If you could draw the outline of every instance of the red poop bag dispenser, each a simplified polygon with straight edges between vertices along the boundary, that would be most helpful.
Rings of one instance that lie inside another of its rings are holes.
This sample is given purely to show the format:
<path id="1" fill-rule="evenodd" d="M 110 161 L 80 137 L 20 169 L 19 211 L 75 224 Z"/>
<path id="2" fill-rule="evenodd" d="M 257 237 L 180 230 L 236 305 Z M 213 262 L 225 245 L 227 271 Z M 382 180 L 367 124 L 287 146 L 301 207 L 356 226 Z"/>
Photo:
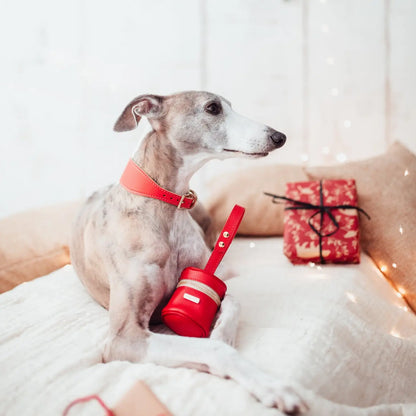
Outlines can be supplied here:
<path id="1" fill-rule="evenodd" d="M 225 283 L 214 274 L 223 257 L 231 244 L 243 217 L 245 210 L 242 206 L 235 205 L 216 243 L 213 251 L 204 270 L 193 267 L 188 267 L 183 270 L 176 289 L 168 303 L 162 310 L 162 317 L 165 324 L 176 333 L 183 336 L 196 337 L 209 337 L 211 326 L 216 313 L 226 292 L 227 287 Z"/>

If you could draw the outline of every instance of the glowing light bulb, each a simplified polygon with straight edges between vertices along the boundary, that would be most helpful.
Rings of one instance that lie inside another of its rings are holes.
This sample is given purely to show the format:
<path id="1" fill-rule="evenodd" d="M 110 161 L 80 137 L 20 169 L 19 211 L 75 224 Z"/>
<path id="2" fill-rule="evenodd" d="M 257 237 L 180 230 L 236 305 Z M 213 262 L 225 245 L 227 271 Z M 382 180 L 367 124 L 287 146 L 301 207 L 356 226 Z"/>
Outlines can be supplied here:
<path id="1" fill-rule="evenodd" d="M 346 161 L 347 160 L 347 156 L 343 153 L 340 153 L 336 155 L 336 158 L 338 162 L 342 163 Z"/>
<path id="2" fill-rule="evenodd" d="M 350 120 L 344 120 L 344 124 L 343 122 L 345 128 L 350 128 L 352 124 Z"/>
<path id="3" fill-rule="evenodd" d="M 396 269 L 397 268 L 397 264 L 396 263 L 392 263 L 392 267 Z"/>
<path id="4" fill-rule="evenodd" d="M 405 177 L 409 175 L 409 172 L 407 168 L 404 172 L 404 175 Z"/>
<path id="5" fill-rule="evenodd" d="M 406 290 L 404 288 L 400 287 L 398 287 L 398 291 L 401 295 L 405 295 L 406 294 Z"/>
<path id="6" fill-rule="evenodd" d="M 331 95 L 334 96 L 334 97 L 339 95 L 339 91 L 337 87 L 336 89 L 335 87 L 331 89 Z"/>
<path id="7" fill-rule="evenodd" d="M 355 295 L 351 294 L 353 293 L 347 292 L 346 291 L 346 295 L 350 300 L 351 302 L 356 303 L 357 303 L 357 301 Z"/>
<path id="8" fill-rule="evenodd" d="M 402 336 L 396 331 L 398 330 L 393 329 L 390 331 L 390 335 L 392 335 L 394 337 L 398 338 L 402 338 Z"/>

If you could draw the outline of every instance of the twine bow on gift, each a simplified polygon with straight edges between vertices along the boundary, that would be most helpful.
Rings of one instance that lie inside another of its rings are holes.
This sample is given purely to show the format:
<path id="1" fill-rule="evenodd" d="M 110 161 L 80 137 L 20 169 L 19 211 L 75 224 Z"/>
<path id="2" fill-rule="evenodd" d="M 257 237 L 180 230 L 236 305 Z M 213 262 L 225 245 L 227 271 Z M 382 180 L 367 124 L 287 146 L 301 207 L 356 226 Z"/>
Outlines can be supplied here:
<path id="1" fill-rule="evenodd" d="M 372 218 L 363 209 L 357 206 L 345 204 L 335 205 L 325 205 L 324 202 L 322 181 L 320 181 L 319 193 L 320 199 L 319 205 L 313 204 L 306 202 L 300 201 L 280 195 L 276 195 L 266 192 L 264 194 L 273 198 L 272 203 L 281 204 L 282 200 L 293 204 L 296 206 L 289 206 L 285 207 L 285 210 L 316 210 L 316 212 L 311 215 L 308 220 L 308 224 L 315 234 L 317 234 L 319 238 L 319 250 L 320 260 L 322 264 L 325 264 L 325 260 L 322 253 L 322 239 L 325 237 L 329 237 L 335 234 L 339 230 L 340 226 L 332 212 L 335 209 L 354 209 L 363 214 L 369 219 Z M 325 213 L 328 216 L 335 228 L 335 230 L 327 233 L 326 234 L 322 232 L 324 217 Z M 320 224 L 319 229 L 315 227 L 312 221 L 320 213 Z"/>

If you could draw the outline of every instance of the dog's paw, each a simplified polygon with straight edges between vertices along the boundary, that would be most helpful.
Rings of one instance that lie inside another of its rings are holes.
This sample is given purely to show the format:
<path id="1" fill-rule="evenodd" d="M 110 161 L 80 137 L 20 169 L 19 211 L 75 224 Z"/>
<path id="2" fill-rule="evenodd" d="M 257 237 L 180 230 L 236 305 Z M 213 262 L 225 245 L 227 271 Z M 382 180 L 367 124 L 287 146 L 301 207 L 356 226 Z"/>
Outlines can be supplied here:
<path id="1" fill-rule="evenodd" d="M 289 415 L 299 415 L 307 411 L 308 407 L 297 392 L 291 387 L 275 381 L 276 380 L 257 386 L 253 392 L 256 398 L 267 407 L 277 408 L 279 410 Z"/>
<path id="2" fill-rule="evenodd" d="M 217 327 L 214 327 L 210 335 L 210 339 L 214 340 L 218 340 L 223 342 L 233 347 L 235 347 L 236 341 L 236 331 L 234 331 L 224 326 L 220 320 Z"/>
<path id="3" fill-rule="evenodd" d="M 107 341 L 104 346 L 103 350 L 102 351 L 102 363 L 107 363 L 112 361 L 111 344 Z"/>
<path id="4" fill-rule="evenodd" d="M 240 311 L 240 307 L 237 301 L 230 295 L 226 295 L 222 302 L 220 310 L 217 315 L 215 323 L 209 338 L 222 341 L 231 346 L 235 346 L 236 337 L 238 325 L 238 319 Z"/>

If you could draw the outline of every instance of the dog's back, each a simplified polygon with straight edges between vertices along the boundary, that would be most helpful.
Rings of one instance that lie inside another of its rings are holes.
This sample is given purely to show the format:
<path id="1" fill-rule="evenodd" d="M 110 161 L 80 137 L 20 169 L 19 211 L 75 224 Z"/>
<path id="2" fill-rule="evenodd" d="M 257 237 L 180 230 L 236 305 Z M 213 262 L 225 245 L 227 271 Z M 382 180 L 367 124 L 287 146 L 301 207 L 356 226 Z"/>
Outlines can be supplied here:
<path id="1" fill-rule="evenodd" d="M 81 208 L 75 221 L 72 232 L 70 246 L 71 262 L 78 276 L 94 299 L 103 306 L 108 308 L 109 302 L 109 285 L 105 262 L 100 253 L 100 242 L 103 241 L 99 234 L 106 233 L 106 226 L 108 223 L 106 205 L 110 194 L 114 185 L 100 190 L 91 195 Z"/>

